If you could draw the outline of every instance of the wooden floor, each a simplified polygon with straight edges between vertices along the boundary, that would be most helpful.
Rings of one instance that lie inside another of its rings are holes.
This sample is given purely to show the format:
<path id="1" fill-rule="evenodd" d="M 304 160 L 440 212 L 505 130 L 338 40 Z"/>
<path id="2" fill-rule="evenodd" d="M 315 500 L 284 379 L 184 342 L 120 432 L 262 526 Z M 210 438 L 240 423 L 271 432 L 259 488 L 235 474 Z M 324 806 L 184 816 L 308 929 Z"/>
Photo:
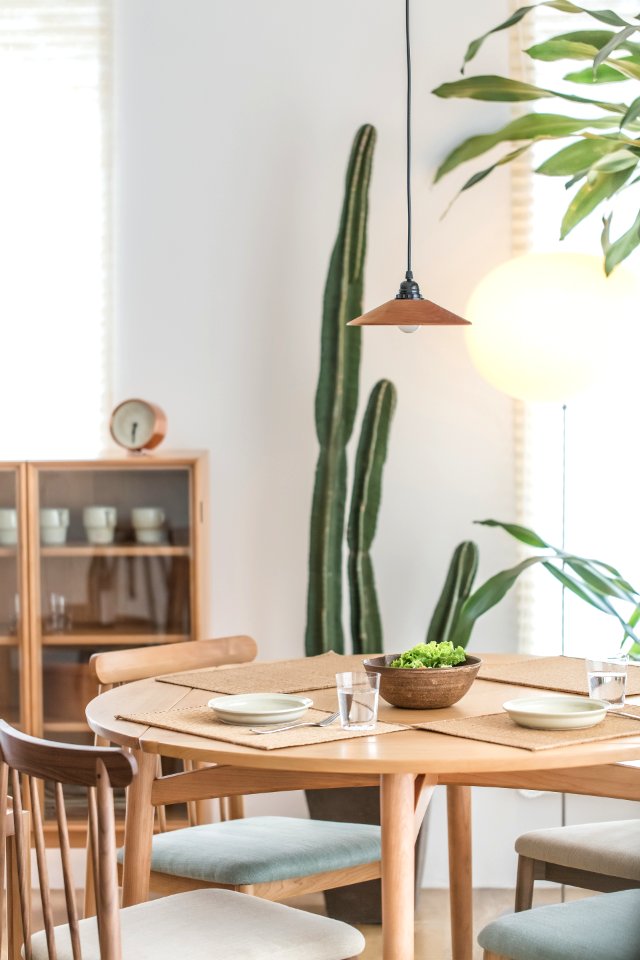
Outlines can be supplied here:
<path id="1" fill-rule="evenodd" d="M 426 890 L 421 893 L 416 914 L 415 937 L 415 960 L 451 960 L 449 921 L 449 895 L 447 890 Z M 505 913 L 513 912 L 514 891 L 502 889 L 476 889 L 474 893 L 474 939 L 480 929 L 490 921 Z M 366 940 L 366 949 L 361 956 L 362 960 L 381 960 L 382 954 L 381 926 L 359 926 Z M 533 906 L 560 902 L 560 888 L 537 890 Z M 291 904 L 318 912 L 322 911 L 322 900 L 315 896 L 291 901 Z M 566 900 L 592 895 L 587 892 L 566 888 Z M 476 944 L 472 960 L 482 960 L 482 951 Z"/>
<path id="2" fill-rule="evenodd" d="M 449 925 L 449 896 L 447 890 L 424 890 L 420 897 L 416 917 L 416 949 L 415 960 L 451 960 Z M 513 910 L 514 890 L 479 889 L 474 891 L 474 926 L 476 934 L 489 921 Z M 367 945 L 361 960 L 381 960 L 381 926 L 362 926 Z M 321 895 L 312 895 L 291 900 L 290 905 L 316 912 L 324 912 L 324 902 Z M 560 888 L 537 890 L 534 905 L 560 902 Z M 56 922 L 64 922 L 64 903 L 62 891 L 54 893 L 57 914 Z M 567 888 L 566 899 L 577 899 L 591 894 Z M 36 896 L 34 907 L 34 919 L 37 927 L 39 901 Z M 482 951 L 475 945 L 474 960 L 482 960 Z"/>

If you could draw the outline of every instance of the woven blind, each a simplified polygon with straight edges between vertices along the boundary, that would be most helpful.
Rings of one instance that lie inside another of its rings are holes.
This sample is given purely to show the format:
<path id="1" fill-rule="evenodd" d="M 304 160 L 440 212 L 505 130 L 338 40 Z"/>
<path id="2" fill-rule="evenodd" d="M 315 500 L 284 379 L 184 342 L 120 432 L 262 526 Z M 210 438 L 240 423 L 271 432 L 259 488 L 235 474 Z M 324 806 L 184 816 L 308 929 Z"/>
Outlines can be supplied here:
<path id="1" fill-rule="evenodd" d="M 629 520 L 635 513 L 637 456 L 631 442 L 640 409 L 634 378 L 621 375 L 613 386 L 610 382 L 570 401 L 566 413 L 566 548 L 614 563 L 636 584 L 640 581 L 640 559 L 636 544 L 636 523 Z M 562 532 L 563 458 L 563 412 L 561 406 L 515 402 L 515 454 L 518 521 L 537 530 L 550 541 L 560 545 Z M 593 217 L 561 243 L 558 237 L 561 217 L 569 200 L 563 179 L 534 176 L 533 167 L 564 144 L 557 142 L 540 146 L 519 158 L 512 168 L 512 248 L 514 256 L 530 250 L 574 250 L 599 255 L 600 218 Z M 562 595 L 559 586 L 543 570 L 537 570 L 521 579 L 518 589 L 519 648 L 526 653 L 552 654 L 560 652 L 562 625 Z M 511 75 L 541 86 L 562 89 L 562 75 L 575 67 L 574 62 L 544 63 L 530 59 L 521 52 L 534 43 L 562 33 L 599 27 L 588 18 L 539 7 L 511 33 Z M 618 644 L 622 633 L 614 621 L 566 594 L 565 647 L 567 654 L 582 655 L 591 644 Z M 544 101 L 526 104 L 525 110 L 554 111 L 580 116 L 581 105 Z M 608 5 L 624 17 L 638 14 L 638 6 L 629 0 L 616 0 Z M 599 98 L 618 100 L 626 84 L 597 88 Z M 603 318 L 603 336 L 612 336 L 614 318 Z M 639 345 L 620 341 L 621 360 Z M 627 265 L 638 270 L 637 260 Z M 512 2 L 514 11 L 522 3 Z"/>
<path id="2" fill-rule="evenodd" d="M 111 126 L 111 0 L 2 0 L 0 7 L 0 138 L 2 142 L 0 173 L 0 315 L 3 329 L 0 404 L 5 413 L 0 438 L 0 458 L 88 455 L 99 450 L 109 400 L 108 355 L 111 290 L 110 212 Z"/>

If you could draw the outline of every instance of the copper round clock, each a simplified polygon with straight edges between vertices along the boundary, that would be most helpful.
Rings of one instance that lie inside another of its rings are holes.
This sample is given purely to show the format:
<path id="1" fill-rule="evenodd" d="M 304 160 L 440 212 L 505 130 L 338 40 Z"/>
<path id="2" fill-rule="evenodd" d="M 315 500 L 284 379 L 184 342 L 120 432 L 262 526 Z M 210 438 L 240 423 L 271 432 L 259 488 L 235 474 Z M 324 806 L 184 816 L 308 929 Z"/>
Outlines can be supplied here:
<path id="1" fill-rule="evenodd" d="M 150 450 L 158 446 L 165 437 L 167 428 L 167 419 L 162 409 L 155 404 L 136 398 L 131 398 L 123 401 L 115 407 L 111 415 L 109 427 L 112 438 L 117 444 L 130 451 Z"/>

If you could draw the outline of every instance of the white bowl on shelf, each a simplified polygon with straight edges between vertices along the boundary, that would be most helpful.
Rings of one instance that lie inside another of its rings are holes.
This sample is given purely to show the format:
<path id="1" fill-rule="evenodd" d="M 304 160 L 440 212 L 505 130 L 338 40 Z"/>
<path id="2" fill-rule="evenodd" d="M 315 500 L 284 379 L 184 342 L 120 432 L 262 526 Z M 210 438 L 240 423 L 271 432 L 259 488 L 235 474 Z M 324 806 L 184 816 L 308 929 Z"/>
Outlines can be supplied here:
<path id="1" fill-rule="evenodd" d="M 208 701 L 208 705 L 219 719 L 227 723 L 242 725 L 276 724 L 300 719 L 314 703 L 311 699 L 297 695 L 268 693 L 249 693 L 217 697 Z"/>
<path id="2" fill-rule="evenodd" d="M 538 696 L 519 698 L 505 702 L 502 707 L 518 725 L 534 729 L 551 730 L 568 730 L 592 727 L 600 723 L 606 716 L 608 705 L 605 701 L 586 697 L 565 695 Z"/>

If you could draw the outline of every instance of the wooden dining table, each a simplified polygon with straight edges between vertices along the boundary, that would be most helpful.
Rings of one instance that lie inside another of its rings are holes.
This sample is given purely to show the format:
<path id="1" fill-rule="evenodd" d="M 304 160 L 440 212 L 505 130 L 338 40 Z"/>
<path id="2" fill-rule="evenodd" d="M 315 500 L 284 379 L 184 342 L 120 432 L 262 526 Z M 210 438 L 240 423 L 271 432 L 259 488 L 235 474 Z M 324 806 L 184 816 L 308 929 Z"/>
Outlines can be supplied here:
<path id="1" fill-rule="evenodd" d="M 470 787 L 474 785 L 534 789 L 640 800 L 640 771 L 630 761 L 640 760 L 640 722 L 635 736 L 535 751 L 409 728 L 391 733 L 267 751 L 116 719 L 116 715 L 203 705 L 213 696 L 207 691 L 154 680 L 135 681 L 97 696 L 87 707 L 87 721 L 96 734 L 133 751 L 139 772 L 128 794 L 124 846 L 123 906 L 148 899 L 154 809 L 157 804 L 273 791 L 349 785 L 380 785 L 382 856 L 383 960 L 414 960 L 414 838 L 436 785 L 446 785 L 447 796 L 452 946 L 452 960 L 471 960 L 473 948 Z M 450 708 L 420 711 L 395 709 L 381 700 L 379 720 L 407 724 L 500 712 L 503 701 L 533 693 L 529 687 L 478 679 L 460 702 Z M 158 778 L 157 755 L 194 761 L 198 769 Z M 334 690 L 314 690 L 310 694 L 319 708 L 330 710 L 335 703 Z M 525 659 L 513 654 L 480 654 L 484 662 L 503 663 Z"/>

